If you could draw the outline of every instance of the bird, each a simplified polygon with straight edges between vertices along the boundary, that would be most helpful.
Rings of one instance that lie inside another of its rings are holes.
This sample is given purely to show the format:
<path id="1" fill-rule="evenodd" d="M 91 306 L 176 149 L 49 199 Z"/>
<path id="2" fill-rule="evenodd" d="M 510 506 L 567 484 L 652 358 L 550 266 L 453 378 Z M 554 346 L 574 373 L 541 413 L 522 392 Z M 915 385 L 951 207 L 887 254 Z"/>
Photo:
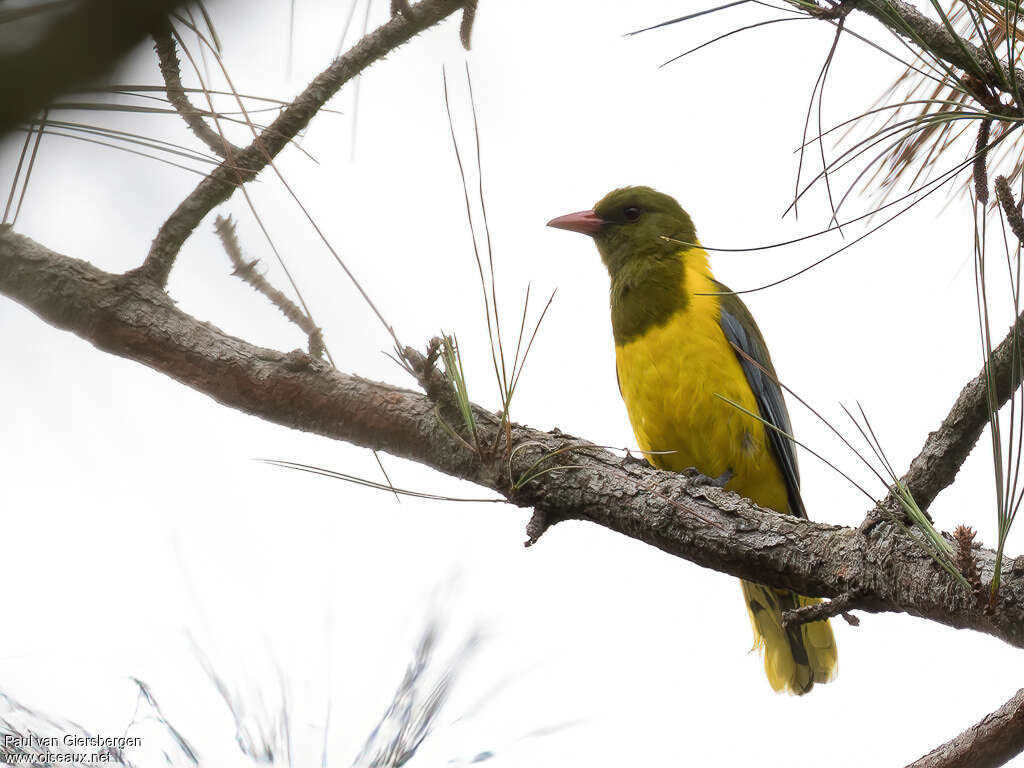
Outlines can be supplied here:
<path id="1" fill-rule="evenodd" d="M 619 388 L 637 441 L 648 462 L 659 469 L 696 472 L 698 479 L 734 491 L 765 508 L 806 518 L 789 414 L 762 334 L 741 298 L 715 279 L 691 218 L 674 198 L 645 186 L 628 186 L 610 192 L 590 210 L 559 216 L 547 225 L 591 236 L 610 277 L 610 308 Z M 743 580 L 742 591 L 754 631 L 754 647 L 761 649 L 768 681 L 774 690 L 800 695 L 836 677 L 838 651 L 828 619 L 785 627 L 782 612 L 821 602 L 794 592 Z"/>

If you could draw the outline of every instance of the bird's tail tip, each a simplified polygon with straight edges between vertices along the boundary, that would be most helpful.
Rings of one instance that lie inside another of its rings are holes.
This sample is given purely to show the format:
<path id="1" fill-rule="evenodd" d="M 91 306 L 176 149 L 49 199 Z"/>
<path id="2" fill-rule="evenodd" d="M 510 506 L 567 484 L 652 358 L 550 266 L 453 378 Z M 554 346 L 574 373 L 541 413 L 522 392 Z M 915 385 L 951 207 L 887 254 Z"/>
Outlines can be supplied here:
<path id="1" fill-rule="evenodd" d="M 755 636 L 755 647 L 762 648 L 766 675 L 774 691 L 803 695 L 810 691 L 816 683 L 828 683 L 835 679 L 837 672 L 837 649 L 829 620 L 821 620 L 784 628 L 782 621 L 782 611 L 820 603 L 820 599 L 802 596 L 787 590 L 777 589 L 743 580 L 742 585 Z"/>

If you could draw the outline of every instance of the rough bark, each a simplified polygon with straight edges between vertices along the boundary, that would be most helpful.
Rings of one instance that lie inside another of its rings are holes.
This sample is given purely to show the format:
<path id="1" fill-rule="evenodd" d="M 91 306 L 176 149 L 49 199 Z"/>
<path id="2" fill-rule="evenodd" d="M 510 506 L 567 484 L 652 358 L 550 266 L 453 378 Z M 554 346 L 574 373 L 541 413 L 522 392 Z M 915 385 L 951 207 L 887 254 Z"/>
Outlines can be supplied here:
<path id="1" fill-rule="evenodd" d="M 1016 68 L 1010 69 L 1004 62 L 993 63 L 985 51 L 969 41 L 953 34 L 943 25 L 924 16 L 918 9 L 902 0 L 846 0 L 850 7 L 874 17 L 893 32 L 917 47 L 923 47 L 955 67 L 975 76 L 998 90 L 1009 91 L 1024 88 L 1024 72 Z M 1011 112 L 1018 113 L 1021 105 L 1017 105 Z"/>
<path id="2" fill-rule="evenodd" d="M 906 768 L 996 768 L 1005 764 L 1024 749 L 1024 689 L 1020 689 L 1008 702 L 956 737 L 911 764 Z"/>
<path id="3" fill-rule="evenodd" d="M 568 519 L 588 520 L 708 568 L 811 595 L 834 597 L 854 593 L 861 610 L 902 611 L 954 627 L 976 629 L 1024 648 L 1024 574 L 1004 571 L 999 603 L 990 613 L 956 585 L 920 548 L 891 526 L 878 525 L 865 535 L 853 529 L 800 520 L 760 508 L 732 493 L 694 484 L 684 475 L 654 470 L 641 461 L 625 460 L 572 436 L 513 425 L 512 444 L 521 447 L 510 462 L 505 454 L 490 459 L 470 450 L 440 422 L 435 402 L 424 394 L 340 372 L 298 350 L 288 353 L 260 348 L 184 313 L 157 285 L 133 275 L 110 275 L 85 262 L 61 255 L 7 229 L 0 236 L 0 292 L 31 309 L 46 322 L 72 332 L 105 351 L 143 363 L 228 406 L 272 422 L 402 456 L 499 492 L 513 504 L 534 509 L 547 523 Z M 571 464 L 581 468 L 550 472 L 514 488 L 537 461 Z M 992 578 L 994 552 L 980 548 L 975 551 L 982 580 Z M 477 419 L 488 442 L 496 426 L 496 416 L 478 408 Z M 576 448 L 553 458 L 545 458 L 566 445 Z"/>
<path id="4" fill-rule="evenodd" d="M 173 28 L 169 20 L 164 18 L 153 32 L 153 36 L 161 73 L 165 83 L 168 100 L 195 136 L 203 142 L 213 152 L 219 156 L 228 159 L 242 151 L 232 144 L 220 133 L 209 126 L 204 118 L 204 112 L 193 105 L 186 94 L 181 78 L 180 66 Z"/>
<path id="5" fill-rule="evenodd" d="M 961 588 L 905 535 L 891 525 L 865 525 L 856 530 L 797 519 L 760 508 L 734 494 L 691 482 L 685 475 L 657 471 L 640 461 L 624 460 L 573 436 L 513 425 L 508 434 L 514 452 L 474 450 L 440 419 L 458 424 L 445 384 L 420 355 L 406 357 L 428 395 L 342 373 L 298 350 L 287 354 L 254 346 L 180 311 L 162 289 L 181 245 L 206 215 L 264 168 L 350 78 L 421 31 L 464 6 L 462 37 L 467 48 L 475 1 L 425 0 L 417 4 L 392 3 L 393 18 L 332 63 L 244 150 L 225 144 L 184 95 L 172 36 L 155 22 L 173 3 L 81 0 L 68 18 L 96 9 L 120 16 L 97 32 L 98 14 L 84 20 L 92 25 L 80 30 L 77 22 L 55 24 L 43 45 L 71 46 L 57 59 L 40 55 L 0 115 L 0 132 L 31 113 L 77 77 L 101 71 L 146 33 L 154 31 L 169 98 L 198 137 L 227 159 L 195 188 L 160 228 L 142 268 L 125 276 L 106 273 L 87 263 L 51 251 L 9 229 L 0 229 L 0 292 L 29 308 L 45 321 L 80 336 L 105 351 L 143 363 L 226 405 L 275 423 L 405 457 L 496 491 L 511 503 L 535 510 L 527 529 L 532 544 L 551 524 L 570 518 L 591 521 L 708 568 L 805 594 L 832 597 L 831 602 L 787 614 L 787 622 L 799 623 L 848 610 L 901 611 L 954 627 L 976 629 L 1024 648 L 1024 568 L 1007 568 L 996 605 L 989 608 Z M 991 63 L 982 51 L 900 0 L 850 0 L 817 14 L 832 20 L 856 8 L 875 17 L 901 37 L 920 45 L 998 91 L 1024 88 L 1024 73 Z M 931 433 L 903 479 L 923 509 L 951 482 L 988 421 L 984 372 L 967 384 L 939 429 Z M 1024 749 L 1024 688 L 1000 709 L 912 765 L 918 768 L 1001 765 Z M 1022 317 L 992 357 L 1001 405 L 1020 384 L 1019 373 L 1011 371 L 1011 346 L 1024 330 Z M 995 554 L 966 542 L 961 553 L 978 570 L 972 582 L 991 581 Z M 500 445 L 497 417 L 476 407 L 481 445 Z M 1020 107 L 991 102 L 987 109 L 1006 115 L 1020 115 Z M 92 57 L 88 68 L 70 66 L 85 46 Z M 0 57 L 0 70 L 21 65 L 16 57 Z M 890 495 L 882 507 L 899 509 Z M 537 474 L 558 464 L 570 466 Z"/>
<path id="6" fill-rule="evenodd" d="M 919 454 L 911 463 L 903 479 L 922 509 L 927 509 L 938 494 L 953 482 L 958 471 L 988 424 L 989 409 L 987 404 L 985 371 L 983 370 L 964 387 L 939 429 L 929 434 Z M 997 384 L 997 401 L 1004 404 L 1021 383 L 1020 363 L 1013 365 L 1014 330 L 1020 346 L 1024 332 L 1024 316 L 1018 318 L 1011 332 L 993 351 L 991 361 L 992 373 Z"/>

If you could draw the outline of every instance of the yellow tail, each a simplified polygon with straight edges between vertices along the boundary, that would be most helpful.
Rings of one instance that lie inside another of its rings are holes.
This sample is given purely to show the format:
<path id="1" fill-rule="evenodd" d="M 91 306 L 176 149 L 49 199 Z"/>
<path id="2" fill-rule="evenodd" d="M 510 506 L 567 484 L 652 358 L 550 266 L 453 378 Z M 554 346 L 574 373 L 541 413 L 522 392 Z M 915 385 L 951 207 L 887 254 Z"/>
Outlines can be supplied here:
<path id="1" fill-rule="evenodd" d="M 827 683 L 835 678 L 837 670 L 837 650 L 829 620 L 811 622 L 790 628 L 782 627 L 782 611 L 819 603 L 820 599 L 801 596 L 793 592 L 746 581 L 740 581 L 755 634 L 755 648 L 762 648 L 766 674 L 773 689 L 778 692 L 784 690 L 797 695 L 805 694 L 817 683 Z"/>

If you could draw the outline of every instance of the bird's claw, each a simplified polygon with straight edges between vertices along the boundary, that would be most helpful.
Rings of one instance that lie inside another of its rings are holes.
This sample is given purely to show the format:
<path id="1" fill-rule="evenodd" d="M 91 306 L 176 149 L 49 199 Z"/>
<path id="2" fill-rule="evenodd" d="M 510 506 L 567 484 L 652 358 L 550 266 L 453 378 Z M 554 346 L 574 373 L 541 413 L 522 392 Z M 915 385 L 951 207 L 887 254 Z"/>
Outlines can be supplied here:
<path id="1" fill-rule="evenodd" d="M 683 474 L 687 476 L 691 485 L 696 487 L 700 487 L 704 486 L 722 488 L 734 477 L 734 473 L 732 469 L 728 469 L 717 477 L 711 477 L 704 474 L 694 467 L 683 470 Z"/>

